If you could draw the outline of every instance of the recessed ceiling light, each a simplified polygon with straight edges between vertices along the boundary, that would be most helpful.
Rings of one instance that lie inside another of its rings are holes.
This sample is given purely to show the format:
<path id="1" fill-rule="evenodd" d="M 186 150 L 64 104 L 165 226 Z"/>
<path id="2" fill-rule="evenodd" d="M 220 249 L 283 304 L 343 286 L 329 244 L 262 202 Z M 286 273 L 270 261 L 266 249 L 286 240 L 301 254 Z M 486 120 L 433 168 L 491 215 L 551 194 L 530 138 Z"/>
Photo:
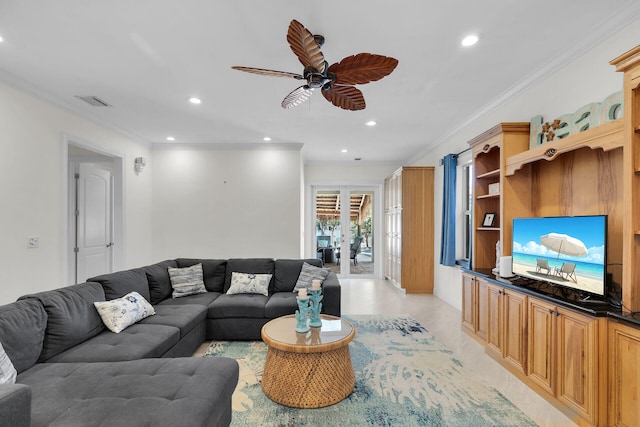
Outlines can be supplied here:
<path id="1" fill-rule="evenodd" d="M 189 103 L 190 102 L 194 104 L 200 104 L 202 103 L 201 99 L 200 99 L 196 97 L 192 97 L 189 99 Z"/>
<path id="2" fill-rule="evenodd" d="M 3 42 L 4 40 L 1 35 L 0 37 L 0 42 Z"/>
<path id="3" fill-rule="evenodd" d="M 175 141 L 175 137 L 169 136 L 167 136 L 166 139 L 168 141 Z"/>
<path id="4" fill-rule="evenodd" d="M 272 141 L 270 140 L 273 140 L 269 137 L 267 136 L 262 139 L 266 142 Z"/>
<path id="5" fill-rule="evenodd" d="M 371 121 L 366 122 L 365 125 L 368 126 L 375 126 L 377 124 L 376 121 L 371 120 Z"/>
<path id="6" fill-rule="evenodd" d="M 465 47 L 473 46 L 477 43 L 479 39 L 477 35 L 472 34 L 463 38 L 462 42 L 461 40 L 461 45 Z"/>
<path id="7" fill-rule="evenodd" d="M 346 149 L 342 149 L 341 151 L 342 153 L 346 153 L 349 151 Z"/>

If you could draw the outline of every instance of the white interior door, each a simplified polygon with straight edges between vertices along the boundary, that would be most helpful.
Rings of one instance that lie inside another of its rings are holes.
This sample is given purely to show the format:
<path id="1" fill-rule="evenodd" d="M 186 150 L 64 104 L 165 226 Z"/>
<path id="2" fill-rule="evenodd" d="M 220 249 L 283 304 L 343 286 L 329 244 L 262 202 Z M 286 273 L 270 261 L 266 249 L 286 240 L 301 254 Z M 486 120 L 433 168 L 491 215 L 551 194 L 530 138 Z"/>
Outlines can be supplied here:
<path id="1" fill-rule="evenodd" d="M 96 167 L 90 164 L 80 164 L 76 178 L 77 187 L 76 194 L 76 283 L 80 283 L 93 276 L 113 272 L 113 207 L 112 176 L 110 172 Z"/>

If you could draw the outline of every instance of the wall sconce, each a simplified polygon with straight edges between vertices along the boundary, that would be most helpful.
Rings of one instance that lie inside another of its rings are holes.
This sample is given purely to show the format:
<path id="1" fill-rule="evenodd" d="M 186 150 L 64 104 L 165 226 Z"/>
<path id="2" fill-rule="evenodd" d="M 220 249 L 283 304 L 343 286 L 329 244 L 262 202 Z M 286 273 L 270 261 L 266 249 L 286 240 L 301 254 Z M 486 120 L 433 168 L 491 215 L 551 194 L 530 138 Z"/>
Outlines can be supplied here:
<path id="1" fill-rule="evenodd" d="M 134 168 L 137 174 L 141 173 L 143 170 L 146 164 L 146 162 L 144 158 L 142 157 L 136 157 L 134 161 Z"/>

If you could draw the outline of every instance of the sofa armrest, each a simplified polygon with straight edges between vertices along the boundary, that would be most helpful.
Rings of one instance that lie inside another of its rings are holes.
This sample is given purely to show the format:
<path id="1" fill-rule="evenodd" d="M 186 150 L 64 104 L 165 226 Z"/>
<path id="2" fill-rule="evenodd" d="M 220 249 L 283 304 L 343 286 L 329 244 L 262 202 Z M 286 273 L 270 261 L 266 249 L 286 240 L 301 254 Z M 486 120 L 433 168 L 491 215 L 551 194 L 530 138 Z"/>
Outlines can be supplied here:
<path id="1" fill-rule="evenodd" d="M 322 312 L 323 313 L 336 316 L 341 316 L 341 286 L 337 276 L 335 273 L 331 272 L 324 280 L 322 285 L 323 289 Z"/>
<path id="2" fill-rule="evenodd" d="M 31 388 L 23 384 L 0 384 L 0 419 L 3 425 L 15 427 L 31 427 Z"/>

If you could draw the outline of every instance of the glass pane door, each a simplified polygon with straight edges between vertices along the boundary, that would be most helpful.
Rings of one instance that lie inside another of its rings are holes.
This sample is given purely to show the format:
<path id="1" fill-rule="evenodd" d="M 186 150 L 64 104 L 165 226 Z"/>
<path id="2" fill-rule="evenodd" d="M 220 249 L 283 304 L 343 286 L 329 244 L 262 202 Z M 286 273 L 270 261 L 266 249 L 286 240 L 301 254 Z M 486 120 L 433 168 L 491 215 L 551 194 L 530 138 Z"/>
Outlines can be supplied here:
<path id="1" fill-rule="evenodd" d="M 374 189 L 359 189 L 335 188 L 333 189 L 317 189 L 315 195 L 315 249 L 317 258 L 322 259 L 325 266 L 338 274 L 345 275 L 375 275 L 374 252 Z"/>

